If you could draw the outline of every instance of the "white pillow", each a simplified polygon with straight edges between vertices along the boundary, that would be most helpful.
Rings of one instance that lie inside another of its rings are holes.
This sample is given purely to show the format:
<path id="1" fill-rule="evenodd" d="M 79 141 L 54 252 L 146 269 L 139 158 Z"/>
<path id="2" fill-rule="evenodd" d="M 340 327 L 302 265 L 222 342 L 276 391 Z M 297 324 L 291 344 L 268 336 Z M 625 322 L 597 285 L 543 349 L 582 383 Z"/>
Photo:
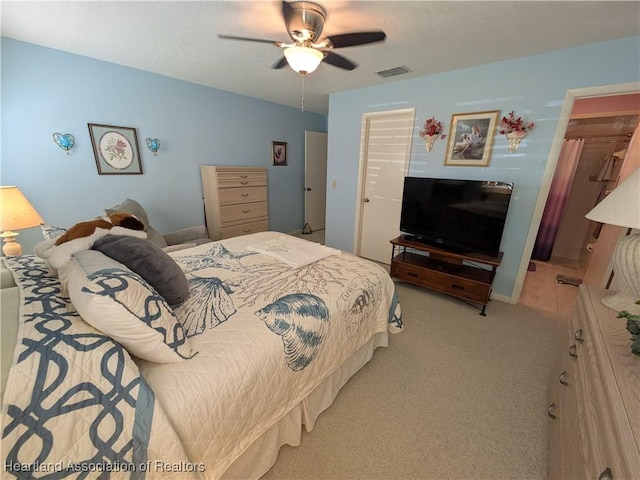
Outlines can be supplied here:
<path id="1" fill-rule="evenodd" d="M 131 355 L 157 363 L 168 363 L 181 361 L 193 357 L 197 352 L 193 351 L 181 325 L 170 307 L 164 299 L 138 275 L 119 263 L 96 251 L 88 250 L 76 253 L 59 271 L 60 279 L 78 313 L 88 323 L 124 346 Z"/>

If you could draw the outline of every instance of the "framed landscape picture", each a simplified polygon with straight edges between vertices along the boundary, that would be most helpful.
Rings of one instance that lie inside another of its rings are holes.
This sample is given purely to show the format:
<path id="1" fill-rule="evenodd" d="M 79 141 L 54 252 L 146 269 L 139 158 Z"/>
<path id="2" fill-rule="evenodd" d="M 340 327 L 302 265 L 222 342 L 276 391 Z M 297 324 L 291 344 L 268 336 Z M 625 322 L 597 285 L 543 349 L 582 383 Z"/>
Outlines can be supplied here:
<path id="1" fill-rule="evenodd" d="M 444 165 L 449 166 L 488 166 L 491 154 L 498 119 L 499 111 L 480 112 L 459 114 L 453 114 L 450 126 L 450 131 Z"/>
<path id="2" fill-rule="evenodd" d="M 137 135 L 135 128 L 104 125 L 98 124 L 88 124 L 92 145 L 99 175 L 118 174 L 143 174 L 138 145 Z"/>

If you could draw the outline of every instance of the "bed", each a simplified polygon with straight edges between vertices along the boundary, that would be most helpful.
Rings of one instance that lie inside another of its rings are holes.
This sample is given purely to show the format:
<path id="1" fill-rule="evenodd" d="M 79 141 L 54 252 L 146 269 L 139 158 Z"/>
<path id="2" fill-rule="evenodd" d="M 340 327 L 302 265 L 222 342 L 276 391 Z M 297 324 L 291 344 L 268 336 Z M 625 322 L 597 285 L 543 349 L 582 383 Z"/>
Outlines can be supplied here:
<path id="1" fill-rule="evenodd" d="M 188 280 L 188 296 L 176 305 L 168 306 L 162 295 L 109 255 L 94 249 L 75 253 L 66 266 L 54 272 L 44 259 L 28 255 L 4 259 L 18 287 L 1 291 L 19 290 L 19 316 L 5 313 L 12 303 L 3 301 L 3 347 L 14 317 L 18 322 L 15 346 L 3 396 L 2 446 L 3 474 L 19 478 L 258 478 L 274 464 L 282 444 L 299 445 L 303 427 L 311 431 L 319 414 L 331 405 L 342 385 L 370 360 L 376 348 L 388 345 L 388 334 L 402 331 L 401 310 L 392 280 L 381 266 L 358 257 L 281 233 L 262 232 L 167 253 Z M 129 332 L 130 324 L 119 325 L 120 317 L 146 318 L 145 332 Z M 172 323 L 154 325 L 167 317 Z"/>

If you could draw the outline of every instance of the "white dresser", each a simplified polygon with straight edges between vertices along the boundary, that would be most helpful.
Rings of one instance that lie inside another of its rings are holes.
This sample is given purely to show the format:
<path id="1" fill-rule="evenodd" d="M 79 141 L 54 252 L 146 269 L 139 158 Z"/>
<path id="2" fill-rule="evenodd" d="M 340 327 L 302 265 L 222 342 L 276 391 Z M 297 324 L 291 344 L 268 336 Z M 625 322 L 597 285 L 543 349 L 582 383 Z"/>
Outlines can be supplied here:
<path id="1" fill-rule="evenodd" d="M 626 328 L 626 318 L 616 318 L 616 313 L 600 303 L 600 299 L 607 290 L 581 285 L 576 307 L 571 319 L 567 335 L 562 344 L 550 382 L 548 414 L 550 418 L 549 445 L 549 478 L 580 479 L 640 479 L 640 357 L 632 354 L 630 335 Z"/>
<path id="2" fill-rule="evenodd" d="M 201 166 L 201 171 L 204 199 L 206 220 L 209 238 L 217 240 L 259 232 L 268 230 L 267 175 L 267 168 L 253 167 L 237 167 Z"/>

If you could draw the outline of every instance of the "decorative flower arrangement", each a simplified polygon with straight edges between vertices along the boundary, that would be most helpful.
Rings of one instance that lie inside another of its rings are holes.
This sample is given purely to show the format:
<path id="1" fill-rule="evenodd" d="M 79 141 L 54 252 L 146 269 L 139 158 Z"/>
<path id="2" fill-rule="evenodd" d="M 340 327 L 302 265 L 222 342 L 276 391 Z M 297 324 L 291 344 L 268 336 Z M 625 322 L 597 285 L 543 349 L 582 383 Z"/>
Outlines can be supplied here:
<path id="1" fill-rule="evenodd" d="M 535 124 L 532 122 L 526 122 L 520 117 L 516 118 L 512 110 L 506 117 L 502 117 L 499 133 L 504 134 L 515 132 L 526 132 L 534 128 Z"/>
<path id="2" fill-rule="evenodd" d="M 426 143 L 425 147 L 426 147 L 427 152 L 430 152 L 437 137 L 443 130 L 443 126 L 441 122 L 435 119 L 435 117 L 431 117 L 424 122 L 423 129 L 418 134 L 425 139 Z"/>
<path id="3" fill-rule="evenodd" d="M 423 126 L 423 130 L 420 131 L 419 134 L 422 137 L 439 135 L 442 132 L 443 126 L 441 122 L 435 119 L 435 117 L 430 117 L 432 118 L 426 120 Z"/>

